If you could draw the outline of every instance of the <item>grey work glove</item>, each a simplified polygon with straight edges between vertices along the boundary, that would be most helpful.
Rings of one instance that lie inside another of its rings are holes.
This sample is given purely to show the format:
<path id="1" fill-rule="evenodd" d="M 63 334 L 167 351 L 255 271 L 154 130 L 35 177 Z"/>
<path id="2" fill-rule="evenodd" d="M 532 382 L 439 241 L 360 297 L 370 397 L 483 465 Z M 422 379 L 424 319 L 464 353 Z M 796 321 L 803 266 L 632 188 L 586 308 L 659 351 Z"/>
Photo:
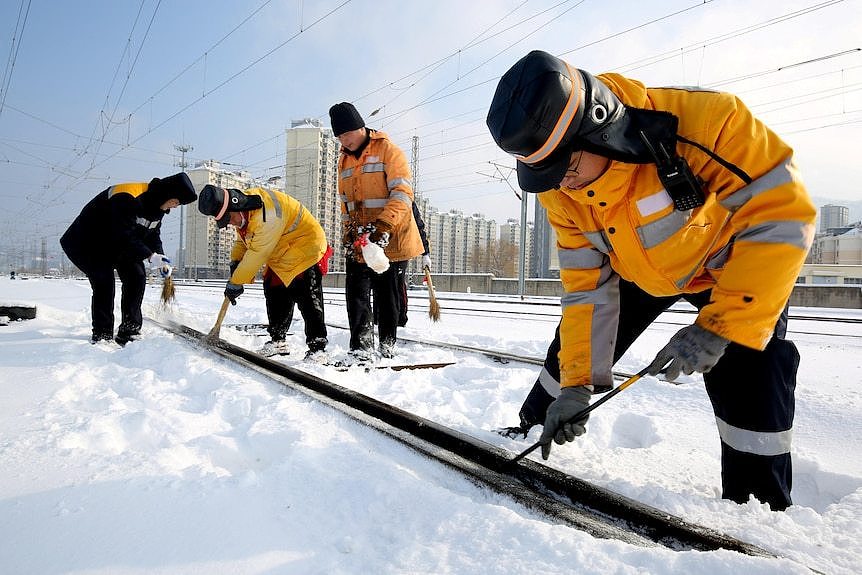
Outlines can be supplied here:
<path id="1" fill-rule="evenodd" d="M 570 421 L 589 406 L 589 401 L 592 394 L 592 385 L 563 387 L 560 394 L 549 406 L 546 413 L 543 432 L 539 440 L 542 445 L 541 454 L 543 459 L 547 460 L 550 454 L 552 440 L 561 445 L 567 442 L 574 441 L 575 437 L 582 435 L 586 432 L 585 426 L 590 414 L 586 414 L 574 421 Z"/>
<path id="2" fill-rule="evenodd" d="M 701 327 L 697 323 L 683 328 L 674 335 L 663 349 L 659 351 L 652 363 L 648 366 L 647 370 L 650 375 L 657 375 L 670 362 L 665 371 L 665 376 L 668 381 L 674 381 L 682 373 L 689 375 L 695 372 L 707 373 L 719 361 L 730 341 Z"/>
<path id="3" fill-rule="evenodd" d="M 235 271 L 238 267 L 240 263 L 240 260 L 231 260 L 229 263 L 229 272 L 231 276 L 232 276 Z"/>

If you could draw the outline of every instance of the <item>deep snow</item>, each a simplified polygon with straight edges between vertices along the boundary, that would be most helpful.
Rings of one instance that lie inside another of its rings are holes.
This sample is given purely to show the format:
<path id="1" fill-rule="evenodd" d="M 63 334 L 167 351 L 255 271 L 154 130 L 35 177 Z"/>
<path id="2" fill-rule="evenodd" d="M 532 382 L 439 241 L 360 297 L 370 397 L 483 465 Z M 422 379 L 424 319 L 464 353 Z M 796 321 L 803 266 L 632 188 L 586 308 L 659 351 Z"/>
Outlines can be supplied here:
<path id="1" fill-rule="evenodd" d="M 719 443 L 709 402 L 697 375 L 678 387 L 647 376 L 594 412 L 585 435 L 574 444 L 554 448 L 549 465 L 694 522 L 728 533 L 783 557 L 779 559 L 753 558 L 730 552 L 677 552 L 598 539 L 560 525 L 466 479 L 385 436 L 256 373 L 234 365 L 147 322 L 142 339 L 121 348 L 112 343 L 89 344 L 89 285 L 79 280 L 1 278 L 0 305 L 37 305 L 38 318 L 0 327 L 0 571 L 13 574 L 98 573 L 474 573 L 479 574 L 606 573 L 810 573 L 804 564 L 826 573 L 856 574 L 862 564 L 862 409 L 862 330 L 858 324 L 790 323 L 791 335 L 801 352 L 794 445 L 794 507 L 777 514 L 755 501 L 740 506 L 720 499 Z M 521 442 L 502 438 L 491 430 L 517 423 L 517 411 L 539 368 L 402 342 L 398 362 L 457 361 L 457 365 L 436 370 L 341 373 L 322 365 L 304 364 L 308 370 L 363 393 L 517 453 L 538 439 L 538 427 Z M 443 310 L 441 322 L 431 323 L 417 298 L 402 335 L 478 345 L 542 358 L 556 323 L 553 318 L 532 316 L 486 318 Z M 221 290 L 177 286 L 177 302 L 164 310 L 157 283 L 147 288 L 145 314 L 182 321 L 205 332 L 211 327 L 222 299 Z M 656 323 L 617 365 L 619 370 L 637 372 L 679 326 Z M 251 288 L 228 313 L 225 323 L 265 323 L 262 294 Z M 297 311 L 286 363 L 298 364 L 304 350 L 301 319 Z M 327 291 L 327 320 L 346 326 L 343 297 Z M 221 336 L 238 345 L 258 347 L 266 338 L 224 327 Z M 346 351 L 347 331 L 330 329 L 330 356 Z M 795 312 L 862 316 L 858 310 L 791 309 Z M 692 315 L 673 314 L 666 319 L 691 322 Z"/>

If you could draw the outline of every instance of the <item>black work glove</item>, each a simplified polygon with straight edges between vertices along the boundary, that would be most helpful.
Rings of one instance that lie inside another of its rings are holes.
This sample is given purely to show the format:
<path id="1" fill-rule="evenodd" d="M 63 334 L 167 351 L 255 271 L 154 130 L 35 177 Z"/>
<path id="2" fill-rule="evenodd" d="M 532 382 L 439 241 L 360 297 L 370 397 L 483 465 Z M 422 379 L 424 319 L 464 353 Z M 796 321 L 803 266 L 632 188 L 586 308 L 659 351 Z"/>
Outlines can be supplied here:
<path id="1" fill-rule="evenodd" d="M 706 374 L 719 361 L 730 341 L 701 327 L 697 323 L 683 328 L 674 335 L 663 349 L 659 351 L 652 363 L 647 367 L 649 375 L 657 375 L 670 362 L 665 371 L 665 376 L 668 381 L 673 381 L 682 373 L 689 375 L 696 371 Z"/>
<path id="2" fill-rule="evenodd" d="M 342 240 L 342 246 L 345 254 L 347 258 L 351 259 L 355 259 L 355 247 L 354 243 L 356 238 L 356 233 L 352 226 L 343 233 Z"/>
<path id="3" fill-rule="evenodd" d="M 228 282 L 225 289 L 224 294 L 230 301 L 232 305 L 236 305 L 236 300 L 244 291 L 243 285 L 239 284 L 233 284 Z"/>
<path id="4" fill-rule="evenodd" d="M 229 264 L 229 272 L 231 277 L 237 268 L 240 262 L 239 260 L 231 260 Z"/>
<path id="5" fill-rule="evenodd" d="M 552 440 L 561 445 L 567 442 L 574 441 L 575 437 L 582 435 L 586 432 L 585 425 L 589 417 L 588 413 L 574 421 L 570 421 L 589 406 L 589 401 L 592 394 L 592 385 L 585 386 L 574 386 L 562 388 L 560 395 L 549 405 L 545 419 L 543 432 L 539 440 L 541 444 L 541 454 L 543 459 L 547 460 L 550 454 Z"/>
<path id="6" fill-rule="evenodd" d="M 368 239 L 369 241 L 378 245 L 382 248 L 384 248 L 388 245 L 392 226 L 386 222 L 381 220 L 376 220 L 369 228 L 370 234 Z"/>

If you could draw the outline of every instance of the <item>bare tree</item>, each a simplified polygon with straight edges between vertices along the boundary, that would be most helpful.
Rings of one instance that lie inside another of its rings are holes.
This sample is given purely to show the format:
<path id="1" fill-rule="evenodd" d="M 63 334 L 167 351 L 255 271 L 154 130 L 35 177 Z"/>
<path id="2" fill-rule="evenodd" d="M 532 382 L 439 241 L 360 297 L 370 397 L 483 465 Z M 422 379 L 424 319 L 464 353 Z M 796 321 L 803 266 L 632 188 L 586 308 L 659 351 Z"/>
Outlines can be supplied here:
<path id="1" fill-rule="evenodd" d="M 474 247 L 473 257 L 475 273 L 490 273 L 497 277 L 516 277 L 517 273 L 517 268 L 518 250 L 516 245 L 508 241 L 503 241 L 495 239 L 490 241 L 487 247 L 479 246 Z"/>

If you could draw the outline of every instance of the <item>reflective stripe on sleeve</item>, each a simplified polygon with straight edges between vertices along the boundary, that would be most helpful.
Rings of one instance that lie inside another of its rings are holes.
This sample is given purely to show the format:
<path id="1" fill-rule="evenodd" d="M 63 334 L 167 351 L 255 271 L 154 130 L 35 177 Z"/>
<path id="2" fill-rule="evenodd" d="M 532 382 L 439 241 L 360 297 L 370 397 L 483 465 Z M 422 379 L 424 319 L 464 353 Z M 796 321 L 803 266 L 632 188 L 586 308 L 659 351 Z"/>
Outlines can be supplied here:
<path id="1" fill-rule="evenodd" d="M 792 158 L 788 158 L 782 163 L 744 187 L 737 190 L 727 197 L 719 202 L 724 208 L 731 212 L 735 211 L 757 195 L 783 184 L 793 182 L 796 169 L 792 162 Z"/>
<path id="2" fill-rule="evenodd" d="M 363 205 L 367 208 L 384 208 L 389 200 L 385 198 L 375 198 L 371 199 L 364 200 Z"/>
<path id="3" fill-rule="evenodd" d="M 393 199 L 401 202 L 412 208 L 413 199 L 406 193 L 402 191 L 398 190 L 390 193 L 389 199 Z"/>
<path id="4" fill-rule="evenodd" d="M 404 186 L 412 190 L 412 180 L 405 178 L 394 178 L 391 180 L 387 181 L 387 187 L 390 192 L 398 186 Z"/>
<path id="5" fill-rule="evenodd" d="M 595 304 L 603 304 L 612 303 L 615 299 L 618 300 L 618 293 L 619 289 L 618 284 L 619 276 L 613 273 L 609 265 L 604 265 L 601 270 L 601 277 L 598 285 L 595 289 L 567 292 L 561 296 L 561 305 L 563 309 L 572 305 Z"/>
<path id="6" fill-rule="evenodd" d="M 543 389 L 553 398 L 557 398 L 560 394 L 560 382 L 558 381 L 543 367 L 538 377 L 538 381 Z"/>
<path id="7" fill-rule="evenodd" d="M 158 226 L 160 220 L 152 221 L 148 220 L 142 217 L 136 217 L 136 223 L 148 229 L 153 229 Z"/>
<path id="8" fill-rule="evenodd" d="M 569 249 L 558 249 L 558 254 L 559 264 L 562 269 L 593 269 L 602 267 L 607 260 L 607 256 L 597 250 L 596 248 L 589 248 Z"/>
<path id="9" fill-rule="evenodd" d="M 813 241 L 813 226 L 809 223 L 797 221 L 771 221 L 761 223 L 748 228 L 737 235 L 737 240 L 766 243 L 781 243 L 791 245 L 807 251 Z"/>
<path id="10" fill-rule="evenodd" d="M 286 233 L 290 233 L 296 230 L 300 223 L 304 212 L 304 206 L 300 204 L 300 208 L 296 217 L 294 221 L 288 229 Z"/>

